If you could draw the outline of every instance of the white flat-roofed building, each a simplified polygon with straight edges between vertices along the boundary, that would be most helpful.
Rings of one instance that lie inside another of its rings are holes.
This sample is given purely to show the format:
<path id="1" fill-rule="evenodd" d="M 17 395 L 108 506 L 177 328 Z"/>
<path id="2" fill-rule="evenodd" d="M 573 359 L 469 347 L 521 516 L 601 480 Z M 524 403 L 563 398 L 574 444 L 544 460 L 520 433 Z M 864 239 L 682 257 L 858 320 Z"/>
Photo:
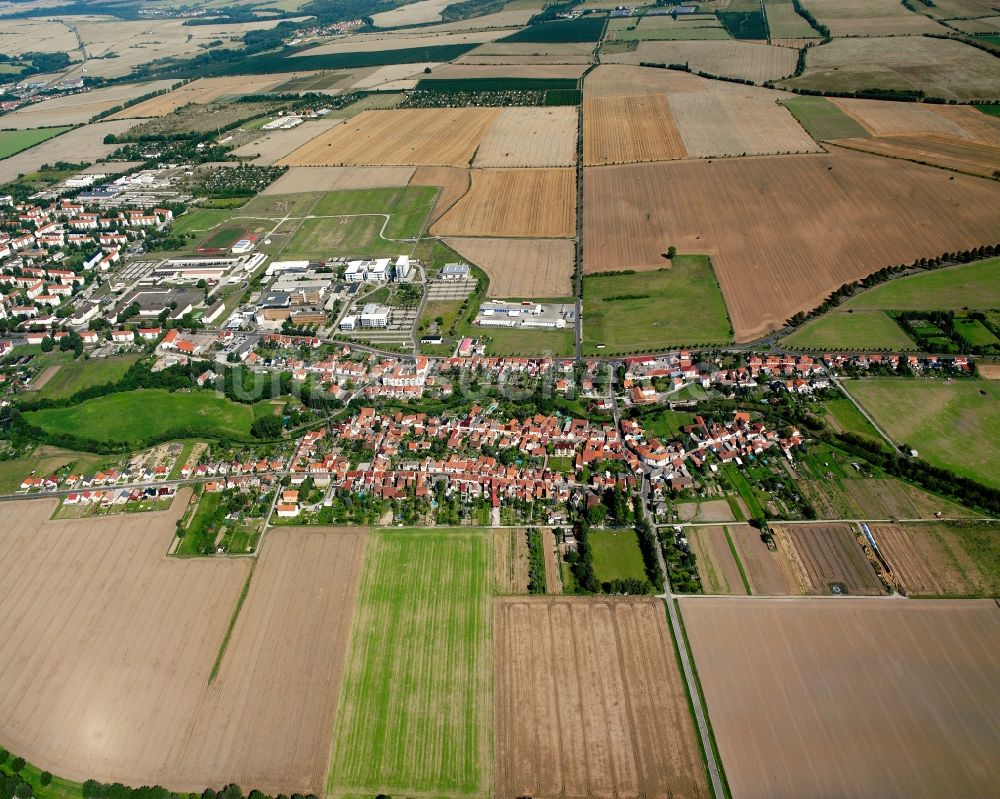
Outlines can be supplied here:
<path id="1" fill-rule="evenodd" d="M 268 266 L 265 272 L 266 277 L 270 277 L 277 274 L 281 274 L 289 272 L 304 272 L 308 270 L 309 266 L 309 261 L 303 260 L 292 260 L 288 261 L 273 261 Z"/>
<path id="2" fill-rule="evenodd" d="M 345 281 L 351 283 L 360 283 L 365 281 L 365 265 L 363 261 L 351 261 L 348 264 L 344 277 Z"/>
<path id="3" fill-rule="evenodd" d="M 382 328 L 387 327 L 391 316 L 391 308 L 374 303 L 368 303 L 363 308 L 359 318 L 361 328 Z"/>
<path id="4" fill-rule="evenodd" d="M 339 324 L 339 329 L 342 331 L 353 331 L 357 326 L 357 317 L 352 315 L 353 316 L 346 316 L 342 318 Z"/>
<path id="5" fill-rule="evenodd" d="M 446 280 L 458 280 L 468 278 L 470 269 L 468 264 L 451 263 L 444 266 L 440 274 L 440 278 Z"/>
<path id="6" fill-rule="evenodd" d="M 410 261 L 409 257 L 405 255 L 401 255 L 397 259 L 394 266 L 394 279 L 397 281 L 406 281 L 408 278 L 410 270 Z"/>
<path id="7" fill-rule="evenodd" d="M 389 270 L 391 259 L 387 258 L 380 258 L 371 263 L 367 271 L 367 280 L 375 282 L 387 282 L 389 278 Z"/>

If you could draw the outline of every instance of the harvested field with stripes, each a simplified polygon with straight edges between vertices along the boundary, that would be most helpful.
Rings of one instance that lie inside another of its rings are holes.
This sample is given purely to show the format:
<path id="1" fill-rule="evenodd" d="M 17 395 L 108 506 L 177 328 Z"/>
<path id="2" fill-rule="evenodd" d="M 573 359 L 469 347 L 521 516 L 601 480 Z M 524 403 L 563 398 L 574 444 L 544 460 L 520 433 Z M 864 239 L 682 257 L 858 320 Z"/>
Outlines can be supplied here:
<path id="1" fill-rule="evenodd" d="M 646 796 L 709 797 L 706 776 L 660 599 L 583 599 L 513 598 L 495 600 L 495 702 L 496 734 L 494 795 L 499 799 L 522 797 L 593 797 L 597 799 Z"/>
<path id="2" fill-rule="evenodd" d="M 472 171 L 472 188 L 430 228 L 433 235 L 458 237 L 571 238 L 575 233 L 576 199 L 575 173 L 572 169 L 493 169 Z"/>
<path id="3" fill-rule="evenodd" d="M 378 166 L 399 165 L 468 166 L 483 136 L 499 115 L 499 108 L 435 108 L 379 111 L 367 111 L 317 137 L 282 160 L 280 164 L 291 166 Z"/>
<path id="4" fill-rule="evenodd" d="M 586 166 L 681 159 L 686 157 L 687 153 L 664 94 L 648 94 L 611 97 L 587 98 L 584 103 L 584 162 Z"/>
<path id="5" fill-rule="evenodd" d="M 563 589 L 561 575 L 560 560 L 557 548 L 557 543 L 553 532 L 550 528 L 546 528 L 541 531 L 543 548 L 543 553 L 546 576 L 546 594 L 555 595 L 561 594 Z"/>
<path id="6" fill-rule="evenodd" d="M 992 182 L 838 148 L 828 155 L 723 160 L 588 168 L 585 172 L 584 269 L 588 272 L 628 269 L 656 269 L 662 265 L 662 252 L 672 243 L 681 252 L 699 252 L 711 255 L 738 341 L 748 341 L 778 327 L 797 311 L 812 309 L 846 281 L 859 279 L 885 266 L 908 262 L 931 253 L 950 252 L 1000 241 L 1000 186 Z M 756 209 L 751 219 L 746 208 Z"/>
<path id="7" fill-rule="evenodd" d="M 828 595 L 832 593 L 879 595 L 886 591 L 856 539 L 856 532 L 850 524 L 819 524 L 812 525 L 772 525 L 772 531 L 779 550 L 785 557 L 803 592 L 815 595 Z"/>
<path id="8" fill-rule="evenodd" d="M 572 295 L 572 280 L 575 258 L 575 242 L 564 239 L 446 238 L 445 243 L 459 254 L 484 270 L 490 278 L 489 297 L 540 298 L 568 297 Z"/>
<path id="9" fill-rule="evenodd" d="M 252 163 L 259 165 L 272 165 L 318 136 L 343 123 L 344 119 L 328 118 L 320 120 L 309 120 L 291 129 L 267 131 L 261 136 L 234 150 L 233 154 L 238 157 L 254 157 Z M 306 189 L 295 189 L 295 191 L 302 191 Z M 301 175 L 301 168 L 297 170 Z"/>
<path id="10" fill-rule="evenodd" d="M 639 64 L 643 63 L 682 64 L 687 63 L 692 70 L 761 83 L 786 77 L 794 73 L 798 53 L 792 48 L 774 46 L 763 43 L 754 43 L 724 39 L 709 41 L 685 40 L 661 41 L 640 41 L 634 51 L 604 55 L 601 62 L 612 64 Z"/>
<path id="11" fill-rule="evenodd" d="M 473 163 L 473 167 L 549 167 L 572 166 L 576 163 L 578 112 L 576 107 L 563 107 L 543 108 L 504 108 L 481 141 Z"/>
<path id="12" fill-rule="evenodd" d="M 726 528 L 721 526 L 688 527 L 686 534 L 696 558 L 697 569 L 705 594 L 730 594 L 745 595 L 747 592 L 741 577 L 739 567 L 730 547 L 726 535 Z"/>
<path id="13" fill-rule="evenodd" d="M 826 25 L 833 37 L 856 36 L 884 36 L 905 34 L 912 35 L 927 33 L 947 34 L 947 28 L 921 14 L 912 11 L 895 0 L 807 0 L 806 6 L 819 22 Z"/>
<path id="14" fill-rule="evenodd" d="M 494 530 L 494 566 L 495 594 L 502 595 L 528 594 L 529 560 L 526 529 L 521 528 Z"/>
<path id="15" fill-rule="evenodd" d="M 888 599 L 757 599 L 689 597 L 679 601 L 718 747 L 733 797 L 805 796 L 846 797 L 891 796 L 932 799 L 943 796 L 989 797 L 1000 778 L 1000 692 L 996 689 L 1000 678 L 1000 610 L 993 601 L 908 601 Z"/>
<path id="16" fill-rule="evenodd" d="M 225 97 L 263 93 L 288 80 L 298 76 L 283 74 L 278 76 L 256 76 L 248 75 L 233 77 L 201 78 L 162 95 L 149 99 L 111 115 L 108 119 L 152 118 L 164 116 L 189 103 L 208 104 Z"/>
<path id="17" fill-rule="evenodd" d="M 320 192 L 359 189 L 387 188 L 405 186 L 410 182 L 415 170 L 411 167 L 292 167 L 263 191 L 259 196 L 282 195 L 309 192 Z"/>

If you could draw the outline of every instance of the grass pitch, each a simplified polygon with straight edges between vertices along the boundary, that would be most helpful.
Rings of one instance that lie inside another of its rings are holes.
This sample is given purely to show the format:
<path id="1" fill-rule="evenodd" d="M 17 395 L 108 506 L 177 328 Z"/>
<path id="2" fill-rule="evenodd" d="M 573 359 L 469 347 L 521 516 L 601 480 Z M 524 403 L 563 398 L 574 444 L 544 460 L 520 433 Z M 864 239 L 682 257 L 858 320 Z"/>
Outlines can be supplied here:
<path id="1" fill-rule="evenodd" d="M 913 380 L 888 378 L 851 381 L 846 385 L 849 391 L 894 441 L 917 450 L 922 460 L 996 488 L 1000 488 L 1000 453 L 996 446 L 996 431 L 1000 429 L 1000 387 L 993 381 L 965 380 L 951 381 L 920 379 Z"/>
<path id="2" fill-rule="evenodd" d="M 675 256 L 669 269 L 629 274 L 587 276 L 584 282 L 584 352 L 588 354 L 608 354 L 664 349 L 672 346 L 722 344 L 731 342 L 733 334 L 726 308 L 708 255 Z"/>
<path id="3" fill-rule="evenodd" d="M 358 599 L 350 649 L 336 718 L 327 793 L 332 796 L 374 795 L 378 793 L 443 797 L 487 796 L 490 792 L 492 753 L 492 617 L 493 534 L 474 530 L 456 532 L 394 530 L 375 532 L 370 539 Z"/>
<path id="4" fill-rule="evenodd" d="M 0 130 L 0 159 L 6 158 L 35 146 L 64 132 L 71 129 L 71 126 L 21 130 Z"/>

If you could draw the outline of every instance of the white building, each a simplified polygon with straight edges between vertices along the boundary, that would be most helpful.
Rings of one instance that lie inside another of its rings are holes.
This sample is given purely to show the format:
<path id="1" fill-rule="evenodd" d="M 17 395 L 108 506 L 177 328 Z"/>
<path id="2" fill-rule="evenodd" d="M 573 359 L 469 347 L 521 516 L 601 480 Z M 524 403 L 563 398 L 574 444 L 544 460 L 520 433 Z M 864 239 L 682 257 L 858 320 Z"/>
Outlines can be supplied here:
<path id="1" fill-rule="evenodd" d="M 440 278 L 446 280 L 459 280 L 469 278 L 469 268 L 468 264 L 463 264 L 453 263 L 451 264 L 446 264 L 441 271 Z"/>
<path id="2" fill-rule="evenodd" d="M 352 315 L 343 317 L 339 324 L 339 329 L 342 331 L 353 331 L 357 325 L 357 317 Z"/>
<path id="3" fill-rule="evenodd" d="M 368 303 L 363 308 L 362 312 L 359 317 L 360 326 L 363 328 L 383 328 L 387 327 L 391 316 L 391 308 L 374 303 Z"/>
<path id="4" fill-rule="evenodd" d="M 408 278 L 410 270 L 410 261 L 408 256 L 402 255 L 396 260 L 394 267 L 394 279 L 398 282 L 406 281 Z"/>
<path id="5" fill-rule="evenodd" d="M 392 260 L 388 258 L 382 258 L 376 260 L 370 264 L 367 270 L 367 280 L 374 282 L 387 282 L 389 278 L 389 267 Z"/>
<path id="6" fill-rule="evenodd" d="M 351 261 L 348 265 L 344 277 L 345 281 L 349 283 L 361 283 L 365 281 L 365 265 L 363 261 Z"/>

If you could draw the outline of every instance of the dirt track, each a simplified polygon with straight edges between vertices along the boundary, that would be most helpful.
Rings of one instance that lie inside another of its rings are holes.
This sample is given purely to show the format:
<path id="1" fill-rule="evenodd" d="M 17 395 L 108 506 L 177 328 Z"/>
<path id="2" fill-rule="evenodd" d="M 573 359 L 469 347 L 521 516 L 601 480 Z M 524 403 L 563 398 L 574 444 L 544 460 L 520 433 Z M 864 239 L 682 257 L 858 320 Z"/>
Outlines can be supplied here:
<path id="1" fill-rule="evenodd" d="M 603 799 L 669 795 L 675 797 L 709 796 L 705 777 L 661 601 L 652 599 L 518 599 L 494 601 L 496 761 L 494 795 L 500 799 L 524 796 Z"/>
<path id="2" fill-rule="evenodd" d="M 215 683 L 208 679 L 251 565 L 248 559 L 169 559 L 165 555 L 184 502 L 182 497 L 167 512 L 48 522 L 54 503 L 33 500 L 0 506 L 0 599 L 6 612 L 0 618 L 0 656 L 5 665 L 0 678 L 0 743 L 38 766 L 70 779 L 162 785 L 175 790 L 198 790 L 231 782 L 268 791 L 321 791 L 340 669 L 365 537 L 354 534 L 279 531 L 269 535 Z"/>

